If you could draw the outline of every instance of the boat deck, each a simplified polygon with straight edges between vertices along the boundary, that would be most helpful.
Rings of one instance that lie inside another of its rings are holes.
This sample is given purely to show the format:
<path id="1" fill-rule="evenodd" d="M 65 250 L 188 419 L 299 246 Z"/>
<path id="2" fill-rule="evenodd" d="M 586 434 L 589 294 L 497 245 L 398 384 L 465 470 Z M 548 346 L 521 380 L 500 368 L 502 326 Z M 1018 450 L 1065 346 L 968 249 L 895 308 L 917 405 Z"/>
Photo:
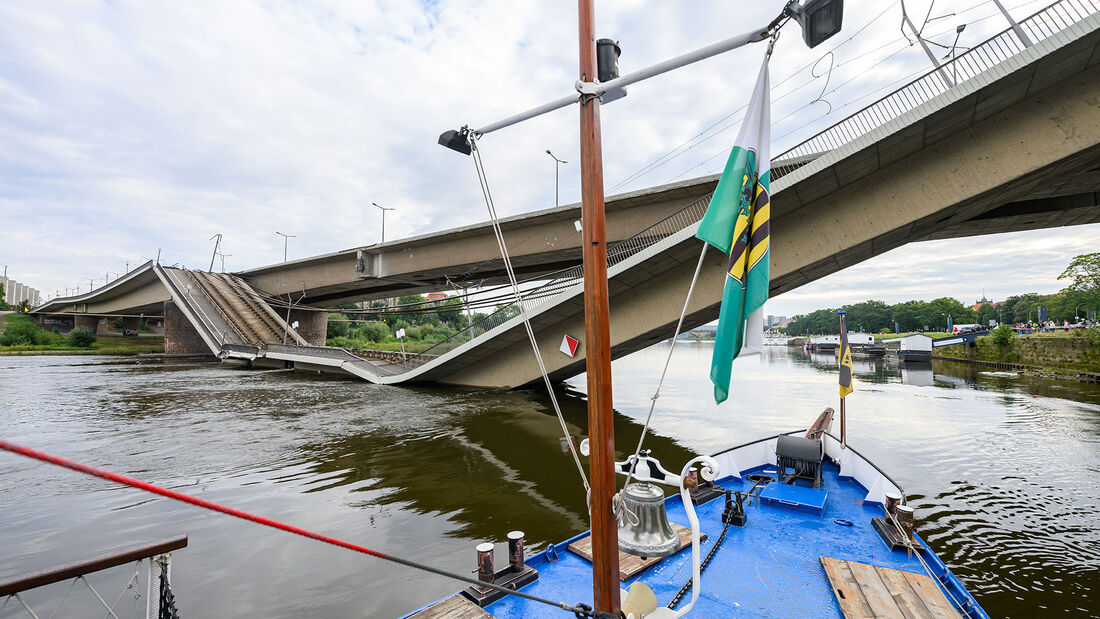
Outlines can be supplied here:
<path id="1" fill-rule="evenodd" d="M 917 557 L 902 551 L 891 551 L 872 526 L 871 518 L 883 514 L 879 504 L 863 505 L 866 490 L 853 480 L 838 478 L 838 467 L 828 462 L 823 466 L 823 485 L 828 494 L 820 514 L 773 501 L 746 505 L 748 520 L 744 527 L 731 526 L 720 549 L 702 574 L 701 596 L 691 615 L 701 617 L 844 617 L 821 558 L 825 557 L 917 574 L 928 574 Z M 523 588 L 525 592 L 558 601 L 592 604 L 591 563 L 566 549 L 564 542 L 557 547 L 557 559 L 551 562 L 544 551 L 528 559 L 528 564 L 539 570 L 539 580 Z M 687 548 L 657 563 L 621 584 L 624 589 L 639 578 L 652 588 L 661 604 L 667 604 L 690 577 L 691 550 Z M 930 550 L 921 554 L 929 564 L 947 598 L 961 601 L 964 607 L 963 617 L 985 617 L 984 612 Z M 485 607 L 494 617 L 564 617 L 564 611 L 512 596 Z M 719 497 L 697 508 L 702 531 L 710 538 L 700 546 L 704 557 L 724 528 L 720 518 L 725 502 Z M 669 522 L 687 525 L 688 520 L 679 495 L 666 499 Z M 753 485 L 729 476 L 717 482 L 728 489 L 748 491 Z M 681 602 L 679 608 L 690 600 L 690 591 Z"/>

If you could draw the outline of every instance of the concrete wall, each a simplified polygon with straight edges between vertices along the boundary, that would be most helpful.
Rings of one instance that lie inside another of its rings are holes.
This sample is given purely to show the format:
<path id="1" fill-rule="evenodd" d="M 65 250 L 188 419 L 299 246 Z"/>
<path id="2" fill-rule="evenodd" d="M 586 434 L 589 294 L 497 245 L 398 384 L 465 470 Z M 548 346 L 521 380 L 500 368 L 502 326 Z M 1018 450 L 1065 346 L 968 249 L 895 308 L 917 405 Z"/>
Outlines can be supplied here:
<path id="1" fill-rule="evenodd" d="M 309 344 L 321 346 L 325 345 L 327 333 L 328 313 L 324 312 L 311 311 L 294 309 L 290 311 L 290 319 L 289 324 L 293 325 L 294 322 L 299 322 L 297 331 Z"/>
<path id="2" fill-rule="evenodd" d="M 1015 336 L 1008 346 L 1002 347 L 995 344 L 992 337 L 979 337 L 975 346 L 965 344 L 942 347 L 935 350 L 934 354 L 938 356 L 970 360 L 1011 363 L 1042 367 L 1054 367 L 1077 371 L 1100 372 L 1100 344 L 1095 337 L 1082 336 L 1078 337 L 1046 335 Z"/>
<path id="3" fill-rule="evenodd" d="M 212 355 L 210 350 L 197 331 L 173 302 L 167 300 L 164 304 L 164 347 L 166 355 Z"/>

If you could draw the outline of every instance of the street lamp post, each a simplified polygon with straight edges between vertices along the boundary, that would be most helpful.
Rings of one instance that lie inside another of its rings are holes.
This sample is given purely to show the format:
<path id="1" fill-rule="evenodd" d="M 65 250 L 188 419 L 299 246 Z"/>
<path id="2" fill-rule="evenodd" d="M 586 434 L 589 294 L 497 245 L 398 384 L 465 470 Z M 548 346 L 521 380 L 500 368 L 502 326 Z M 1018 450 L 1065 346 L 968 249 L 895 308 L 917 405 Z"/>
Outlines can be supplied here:
<path id="1" fill-rule="evenodd" d="M 561 160 L 554 156 L 548 148 L 545 152 L 555 161 L 555 205 L 556 207 L 560 205 L 559 196 L 559 172 L 560 164 L 568 163 L 567 161 Z"/>
<path id="2" fill-rule="evenodd" d="M 387 207 L 383 207 L 372 201 L 372 205 L 380 209 L 382 214 L 381 242 L 384 243 L 385 233 L 385 215 L 386 211 L 390 211 L 395 210 L 395 208 Z"/>
<path id="3" fill-rule="evenodd" d="M 1074 310 L 1075 308 L 1075 322 L 1079 322 L 1079 318 L 1078 309 L 1080 306 L 1080 304 L 1076 304 Z"/>
<path id="4" fill-rule="evenodd" d="M 284 262 L 288 261 L 287 260 L 287 256 L 288 238 L 295 238 L 296 235 L 289 235 L 276 231 L 275 233 L 280 236 L 284 237 Z M 212 265 L 211 268 L 212 271 Z"/>

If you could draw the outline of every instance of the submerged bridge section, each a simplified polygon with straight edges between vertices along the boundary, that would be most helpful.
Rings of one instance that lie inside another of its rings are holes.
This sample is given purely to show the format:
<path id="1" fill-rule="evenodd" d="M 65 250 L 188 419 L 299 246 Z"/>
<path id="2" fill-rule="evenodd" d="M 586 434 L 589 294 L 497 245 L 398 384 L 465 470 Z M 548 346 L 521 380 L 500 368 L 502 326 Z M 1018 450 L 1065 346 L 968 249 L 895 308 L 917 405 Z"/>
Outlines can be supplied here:
<path id="1" fill-rule="evenodd" d="M 1100 222 L 1100 0 L 1061 0 L 1019 23 L 1034 44 L 1027 48 L 1010 29 L 887 96 L 773 160 L 771 296 L 777 295 L 913 241 Z M 508 306 L 423 353 L 406 357 L 324 347 L 323 311 L 275 310 L 265 301 L 302 290 L 305 304 L 324 307 L 349 300 L 390 297 L 410 292 L 444 289 L 449 276 L 500 281 L 503 271 L 488 223 L 224 276 L 149 265 L 94 293 L 56 301 L 37 311 L 102 312 L 159 305 L 167 298 L 199 333 L 208 349 L 222 356 L 293 363 L 297 367 L 344 372 L 377 383 L 436 382 L 512 388 L 538 380 L 539 374 L 516 306 Z M 701 248 L 694 234 L 718 178 L 708 177 L 609 199 L 609 264 L 612 354 L 616 358 L 671 337 Z M 552 378 L 563 379 L 584 371 L 584 346 L 571 358 L 557 350 L 564 334 L 582 339 L 584 319 L 575 208 L 561 208 L 505 220 L 505 235 L 520 272 L 542 280 L 522 299 Z M 709 251 L 684 327 L 689 329 L 717 318 L 725 274 L 725 255 Z M 942 79 L 948 73 L 959 77 L 953 88 Z"/>

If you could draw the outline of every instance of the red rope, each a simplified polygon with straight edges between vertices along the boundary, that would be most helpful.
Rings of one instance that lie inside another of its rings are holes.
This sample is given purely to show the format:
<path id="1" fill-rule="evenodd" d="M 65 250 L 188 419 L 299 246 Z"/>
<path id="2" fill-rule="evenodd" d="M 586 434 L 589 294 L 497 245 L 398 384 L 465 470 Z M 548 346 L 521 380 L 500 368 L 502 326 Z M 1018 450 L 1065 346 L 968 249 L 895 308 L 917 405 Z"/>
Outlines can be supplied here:
<path id="1" fill-rule="evenodd" d="M 542 598 L 495 584 L 483 582 L 464 575 L 453 573 L 398 557 L 385 554 L 348 542 L 222 505 L 181 493 L 143 481 L 18 445 L 0 439 L 0 449 L 136 488 L 287 532 L 403 565 L 508 594 L 517 596 L 572 612 L 593 616 L 581 606 L 575 606 Z"/>
<path id="2" fill-rule="evenodd" d="M 239 518 L 379 558 L 392 559 L 390 556 L 361 546 L 256 515 L 178 492 L 146 482 L 109 471 L 56 456 L 47 453 L 0 440 L 0 449 L 15 453 L 129 486 Z"/>

